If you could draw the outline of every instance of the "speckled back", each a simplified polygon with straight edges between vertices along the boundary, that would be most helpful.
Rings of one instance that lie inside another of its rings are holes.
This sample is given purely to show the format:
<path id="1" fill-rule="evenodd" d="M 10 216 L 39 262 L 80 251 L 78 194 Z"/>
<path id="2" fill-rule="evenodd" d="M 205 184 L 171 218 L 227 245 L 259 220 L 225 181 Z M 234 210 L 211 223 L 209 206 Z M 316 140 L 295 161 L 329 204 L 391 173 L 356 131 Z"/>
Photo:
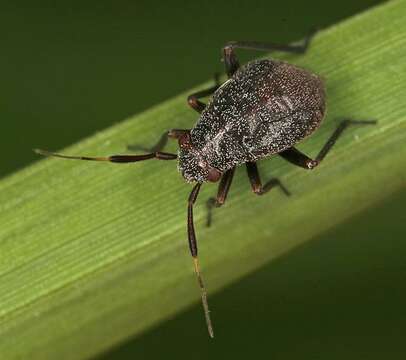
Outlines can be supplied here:
<path id="1" fill-rule="evenodd" d="M 323 83 L 319 77 L 305 70 L 284 62 L 270 59 L 251 62 L 239 69 L 233 77 L 226 82 L 215 92 L 211 101 L 202 113 L 200 118 L 195 127 L 191 130 L 191 141 L 194 147 L 200 150 L 210 165 L 223 171 L 248 161 L 254 161 L 258 159 L 281 151 L 292 146 L 313 132 L 319 125 L 325 113 L 325 93 Z"/>

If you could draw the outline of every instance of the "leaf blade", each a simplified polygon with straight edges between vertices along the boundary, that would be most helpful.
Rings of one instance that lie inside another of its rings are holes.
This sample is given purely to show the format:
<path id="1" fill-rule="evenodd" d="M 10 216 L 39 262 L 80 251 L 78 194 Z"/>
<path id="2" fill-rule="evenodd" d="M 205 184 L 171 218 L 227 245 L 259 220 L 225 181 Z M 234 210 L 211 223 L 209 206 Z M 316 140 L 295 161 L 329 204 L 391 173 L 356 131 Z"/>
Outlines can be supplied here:
<path id="1" fill-rule="evenodd" d="M 132 166 L 82 163 L 49 159 L 40 162 L 0 182 L 0 197 L 2 226 L 0 230 L 0 315 L 1 353 L 10 359 L 30 353 L 35 358 L 58 356 L 66 359 L 88 357 L 129 336 L 140 332 L 198 300 L 199 294 L 195 284 L 186 243 L 185 224 L 186 199 L 189 189 L 176 174 L 173 163 L 153 161 Z M 350 129 L 316 172 L 308 173 L 276 159 L 272 160 L 272 170 L 262 161 L 263 177 L 276 176 L 281 178 L 295 195 L 288 201 L 279 193 L 257 199 L 250 194 L 243 172 L 239 169 L 226 207 L 215 213 L 215 228 L 204 229 L 204 200 L 216 189 L 205 185 L 195 214 L 204 275 L 211 293 L 307 240 L 404 187 L 406 175 L 404 166 L 406 115 L 402 103 L 406 88 L 397 75 L 405 72 L 404 57 L 405 25 L 396 15 L 405 10 L 405 1 L 393 1 L 324 31 L 317 36 L 308 55 L 302 58 L 290 56 L 285 58 L 325 75 L 329 97 L 329 113 L 322 128 L 299 148 L 314 156 L 337 123 L 335 119 L 350 116 L 357 119 L 379 118 L 378 127 Z M 125 144 L 130 142 L 151 143 L 168 127 L 190 126 L 196 116 L 186 106 L 182 95 L 92 137 L 64 151 L 71 154 L 100 155 L 121 152 Z M 196 326 L 205 331 L 203 319 L 196 319 Z M 81 350 L 74 354 L 70 353 L 72 348 Z M 307 210 L 311 205 L 316 216 Z"/>

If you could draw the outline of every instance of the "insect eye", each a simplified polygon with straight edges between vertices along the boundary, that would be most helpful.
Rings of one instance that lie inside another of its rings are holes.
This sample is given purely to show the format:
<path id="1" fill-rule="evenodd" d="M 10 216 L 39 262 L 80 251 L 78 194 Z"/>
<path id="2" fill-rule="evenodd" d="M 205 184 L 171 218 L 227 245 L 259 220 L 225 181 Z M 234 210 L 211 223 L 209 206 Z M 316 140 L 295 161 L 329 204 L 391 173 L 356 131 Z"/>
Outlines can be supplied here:
<path id="1" fill-rule="evenodd" d="M 220 171 L 212 167 L 209 167 L 209 169 L 207 179 L 211 182 L 216 182 L 221 178 L 222 174 Z"/>

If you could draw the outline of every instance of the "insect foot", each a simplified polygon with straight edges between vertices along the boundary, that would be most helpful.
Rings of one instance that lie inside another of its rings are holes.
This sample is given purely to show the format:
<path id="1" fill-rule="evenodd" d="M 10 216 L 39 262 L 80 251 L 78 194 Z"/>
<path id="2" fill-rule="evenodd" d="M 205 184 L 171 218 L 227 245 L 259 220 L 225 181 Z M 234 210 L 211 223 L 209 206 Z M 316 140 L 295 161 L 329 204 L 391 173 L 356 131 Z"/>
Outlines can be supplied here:
<path id="1" fill-rule="evenodd" d="M 307 161 L 306 165 L 309 170 L 311 170 L 318 166 L 319 165 L 319 161 L 315 160 L 311 160 L 311 159 Z"/>

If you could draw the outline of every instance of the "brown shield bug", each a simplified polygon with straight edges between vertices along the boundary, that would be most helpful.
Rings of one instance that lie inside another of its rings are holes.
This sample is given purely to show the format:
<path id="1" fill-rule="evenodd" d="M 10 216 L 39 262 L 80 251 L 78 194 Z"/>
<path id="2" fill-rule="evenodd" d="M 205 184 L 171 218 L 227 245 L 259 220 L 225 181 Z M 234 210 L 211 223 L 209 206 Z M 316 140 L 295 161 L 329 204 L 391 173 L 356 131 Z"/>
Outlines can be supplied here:
<path id="1" fill-rule="evenodd" d="M 313 169 L 322 161 L 344 130 L 350 125 L 357 124 L 362 125 L 375 123 L 375 121 L 343 120 L 313 160 L 293 146 L 309 135 L 318 128 L 325 114 L 325 90 L 322 80 L 317 75 L 289 63 L 273 59 L 257 60 L 240 67 L 235 52 L 236 48 L 266 51 L 276 50 L 297 53 L 304 53 L 308 47 L 312 36 L 308 36 L 302 45 L 283 45 L 255 42 L 230 42 L 223 48 L 222 53 L 228 80 L 221 85 L 217 84 L 210 88 L 193 94 L 188 97 L 188 104 L 201 115 L 192 129 L 171 129 L 163 135 L 157 144 L 146 153 L 139 155 L 115 155 L 103 157 L 71 156 L 35 149 L 41 155 L 80 160 L 107 161 L 118 163 L 131 163 L 150 159 L 167 160 L 178 160 L 178 168 L 187 182 L 195 183 L 188 200 L 187 219 L 187 230 L 190 251 L 194 261 L 194 266 L 201 292 L 201 296 L 207 325 L 210 336 L 214 336 L 210 318 L 206 292 L 199 268 L 197 244 L 193 220 L 193 207 L 202 184 L 206 182 L 219 182 L 217 197 L 208 200 L 208 225 L 211 219 L 211 210 L 224 204 L 231 184 L 236 166 L 245 164 L 253 192 L 258 195 L 263 195 L 277 185 L 289 196 L 287 189 L 276 179 L 272 179 L 262 185 L 256 164 L 259 159 L 277 154 L 293 164 L 306 169 Z M 177 139 L 179 144 L 178 154 L 162 152 L 168 138 Z M 206 105 L 198 99 L 212 94 L 212 100 Z"/>

